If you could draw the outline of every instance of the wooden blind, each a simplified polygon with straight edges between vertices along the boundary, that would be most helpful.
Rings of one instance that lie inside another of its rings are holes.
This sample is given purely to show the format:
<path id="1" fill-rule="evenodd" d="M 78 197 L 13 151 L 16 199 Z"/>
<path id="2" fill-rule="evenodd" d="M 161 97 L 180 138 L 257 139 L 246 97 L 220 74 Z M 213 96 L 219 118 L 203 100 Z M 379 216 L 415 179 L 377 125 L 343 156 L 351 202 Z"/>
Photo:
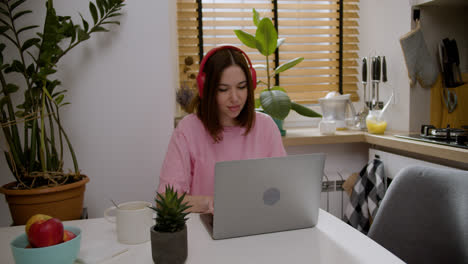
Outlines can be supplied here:
<path id="1" fill-rule="evenodd" d="M 328 1 L 314 1 L 280 0 L 275 1 L 267 0 L 202 0 L 198 3 L 194 0 L 177 0 L 178 11 L 179 57 L 181 76 L 181 80 L 186 80 L 187 72 L 183 73 L 184 65 L 184 59 L 189 56 L 193 57 L 196 64 L 191 67 L 191 71 L 196 74 L 198 70 L 198 63 L 200 59 L 200 36 L 203 44 L 203 54 L 216 46 L 223 44 L 230 44 L 238 46 L 248 54 L 254 64 L 265 64 L 265 57 L 256 50 L 246 47 L 238 40 L 233 31 L 235 29 L 241 29 L 252 34 L 256 33 L 252 18 L 252 8 L 256 9 L 262 18 L 267 17 L 277 22 L 279 38 L 286 38 L 285 43 L 279 48 L 279 62 L 275 61 L 274 54 L 270 59 L 270 65 L 272 69 L 279 64 L 297 57 L 305 57 L 304 61 L 279 76 L 279 83 L 288 93 L 292 100 L 301 103 L 317 103 L 317 99 L 323 97 L 330 91 L 339 91 L 340 59 L 341 54 L 342 72 L 342 92 L 351 94 L 352 100 L 358 100 L 357 90 L 358 12 L 358 0 L 342 0 L 342 47 L 340 51 L 340 0 Z M 266 81 L 266 70 L 257 70 L 259 79 Z M 198 28 L 201 13 L 202 31 Z M 202 12 L 198 12 L 199 3 L 202 7 Z M 259 86 L 257 93 L 266 87 Z M 274 20 L 275 12 L 278 16 Z"/>

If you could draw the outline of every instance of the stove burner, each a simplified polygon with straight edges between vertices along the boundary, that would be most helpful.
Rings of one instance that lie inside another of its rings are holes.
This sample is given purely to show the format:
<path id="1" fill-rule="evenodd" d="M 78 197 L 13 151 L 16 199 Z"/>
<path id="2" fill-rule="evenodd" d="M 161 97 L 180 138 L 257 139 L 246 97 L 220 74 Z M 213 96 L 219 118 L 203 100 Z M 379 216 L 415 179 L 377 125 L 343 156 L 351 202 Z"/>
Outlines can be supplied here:
<path id="1" fill-rule="evenodd" d="M 432 125 L 422 125 L 421 130 L 421 136 L 427 138 L 437 140 L 445 140 L 450 141 L 455 139 L 460 136 L 468 136 L 468 130 L 464 129 L 456 128 L 450 128 L 450 125 L 447 126 L 447 128 L 441 128 L 439 129 Z"/>
<path id="2" fill-rule="evenodd" d="M 462 128 L 450 128 L 449 124 L 446 128 L 437 128 L 432 125 L 421 125 L 421 131 L 419 135 L 415 134 L 409 135 L 395 135 L 398 137 L 433 143 L 443 145 L 456 147 L 468 149 L 468 126 L 462 126 Z"/>

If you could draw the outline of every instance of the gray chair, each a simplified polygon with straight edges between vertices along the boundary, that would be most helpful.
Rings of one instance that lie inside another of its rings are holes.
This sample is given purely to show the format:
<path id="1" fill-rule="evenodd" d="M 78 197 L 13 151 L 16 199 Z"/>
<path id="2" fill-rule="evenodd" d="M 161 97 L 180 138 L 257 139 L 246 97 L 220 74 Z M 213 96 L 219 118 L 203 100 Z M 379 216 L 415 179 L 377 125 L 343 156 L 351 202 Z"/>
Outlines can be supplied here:
<path id="1" fill-rule="evenodd" d="M 412 166 L 401 170 L 390 185 L 373 222 L 369 231 L 368 236 L 403 260 L 408 263 L 468 263 L 468 171 L 460 171 L 449 169 L 440 169 L 418 166 Z"/>

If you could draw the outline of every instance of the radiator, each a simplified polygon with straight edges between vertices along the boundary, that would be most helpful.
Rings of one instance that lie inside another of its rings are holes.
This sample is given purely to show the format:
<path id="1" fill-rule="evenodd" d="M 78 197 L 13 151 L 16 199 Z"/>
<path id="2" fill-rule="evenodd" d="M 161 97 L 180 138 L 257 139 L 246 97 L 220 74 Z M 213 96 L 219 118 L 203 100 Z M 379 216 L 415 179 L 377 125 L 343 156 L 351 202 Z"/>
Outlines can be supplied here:
<path id="1" fill-rule="evenodd" d="M 331 172 L 329 171 L 325 171 L 323 176 L 322 183 L 322 187 L 320 208 L 330 213 L 338 218 L 342 219 L 344 213 L 345 207 L 349 202 L 349 197 L 344 191 L 342 186 L 345 180 L 350 174 L 349 172 L 341 172 L 335 171 Z"/>

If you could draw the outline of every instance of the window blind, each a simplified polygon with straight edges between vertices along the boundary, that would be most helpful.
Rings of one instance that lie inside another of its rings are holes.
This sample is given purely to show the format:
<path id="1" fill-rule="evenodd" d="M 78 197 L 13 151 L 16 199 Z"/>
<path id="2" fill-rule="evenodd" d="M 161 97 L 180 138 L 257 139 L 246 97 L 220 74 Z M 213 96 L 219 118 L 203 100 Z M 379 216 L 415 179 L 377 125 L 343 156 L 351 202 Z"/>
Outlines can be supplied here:
<path id="1" fill-rule="evenodd" d="M 331 1 L 265 0 L 177 0 L 178 14 L 178 29 L 180 76 L 182 81 L 187 79 L 187 73 L 184 61 L 186 57 L 191 56 L 196 63 L 191 67 L 190 72 L 197 74 L 201 52 L 205 53 L 214 47 L 223 44 L 231 44 L 239 47 L 245 51 L 251 59 L 253 64 L 265 64 L 265 57 L 256 50 L 244 46 L 236 37 L 233 30 L 240 29 L 255 35 L 255 27 L 252 20 L 252 9 L 255 8 L 261 17 L 267 17 L 276 22 L 279 37 L 287 39 L 279 49 L 277 61 L 273 54 L 270 58 L 270 65 L 272 69 L 284 62 L 297 57 L 305 57 L 304 61 L 288 71 L 281 73 L 278 79 L 279 85 L 287 91 L 292 100 L 301 103 L 317 103 L 317 99 L 325 96 L 328 91 L 340 91 L 340 69 L 342 82 L 341 89 L 342 93 L 350 93 L 352 100 L 358 100 L 357 90 L 358 28 L 358 0 L 340 0 Z M 266 70 L 257 70 L 259 80 L 266 81 Z M 266 86 L 259 85 L 257 93 L 261 92 Z M 342 26 L 340 31 L 340 16 Z M 194 87 L 194 81 L 190 84 Z"/>

